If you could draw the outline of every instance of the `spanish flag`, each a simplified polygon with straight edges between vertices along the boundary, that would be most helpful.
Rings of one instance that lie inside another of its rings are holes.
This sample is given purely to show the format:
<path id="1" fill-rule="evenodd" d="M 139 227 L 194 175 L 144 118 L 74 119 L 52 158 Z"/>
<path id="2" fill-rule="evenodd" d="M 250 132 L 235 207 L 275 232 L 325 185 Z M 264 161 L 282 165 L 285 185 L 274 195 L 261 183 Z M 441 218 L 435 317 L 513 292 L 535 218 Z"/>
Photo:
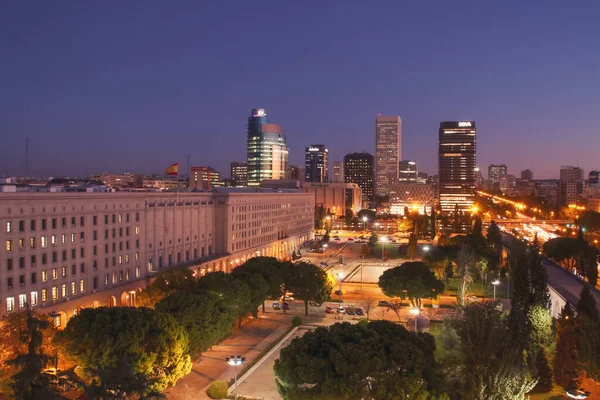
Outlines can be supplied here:
<path id="1" fill-rule="evenodd" d="M 178 175 L 178 161 L 167 168 L 165 172 L 168 175 Z"/>

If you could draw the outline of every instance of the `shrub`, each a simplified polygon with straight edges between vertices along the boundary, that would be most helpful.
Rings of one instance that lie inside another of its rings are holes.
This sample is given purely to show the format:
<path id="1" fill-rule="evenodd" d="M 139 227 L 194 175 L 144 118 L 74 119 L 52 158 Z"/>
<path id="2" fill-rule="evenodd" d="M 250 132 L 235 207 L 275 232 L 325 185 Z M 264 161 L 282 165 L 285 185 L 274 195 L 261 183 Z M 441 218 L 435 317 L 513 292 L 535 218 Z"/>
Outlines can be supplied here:
<path id="1" fill-rule="evenodd" d="M 367 327 L 369 323 L 367 320 L 363 319 L 361 320 L 359 320 L 358 325 L 362 327 Z"/>
<path id="2" fill-rule="evenodd" d="M 226 382 L 221 380 L 217 380 L 212 382 L 208 388 L 207 391 L 208 396 L 212 399 L 223 399 L 227 397 L 228 393 L 228 387 Z"/>
<path id="3" fill-rule="evenodd" d="M 292 326 L 295 327 L 302 325 L 303 322 L 301 317 L 299 316 L 295 316 L 292 321 Z"/>

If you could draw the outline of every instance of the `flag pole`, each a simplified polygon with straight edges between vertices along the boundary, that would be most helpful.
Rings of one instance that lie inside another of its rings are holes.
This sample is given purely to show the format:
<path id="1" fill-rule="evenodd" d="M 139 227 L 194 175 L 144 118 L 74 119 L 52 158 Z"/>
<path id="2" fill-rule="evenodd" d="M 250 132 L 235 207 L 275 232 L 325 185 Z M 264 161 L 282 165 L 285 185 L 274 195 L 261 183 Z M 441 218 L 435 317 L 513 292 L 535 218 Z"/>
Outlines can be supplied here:
<path id="1" fill-rule="evenodd" d="M 176 203 L 179 203 L 179 169 L 177 165 L 177 173 L 176 190 Z"/>

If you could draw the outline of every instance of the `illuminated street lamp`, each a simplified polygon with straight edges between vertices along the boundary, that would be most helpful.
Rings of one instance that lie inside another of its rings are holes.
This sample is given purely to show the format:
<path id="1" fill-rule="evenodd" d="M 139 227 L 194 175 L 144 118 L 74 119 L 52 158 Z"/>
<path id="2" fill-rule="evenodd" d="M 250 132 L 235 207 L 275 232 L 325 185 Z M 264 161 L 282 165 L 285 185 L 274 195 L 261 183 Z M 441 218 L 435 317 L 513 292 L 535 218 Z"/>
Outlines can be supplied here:
<path id="1" fill-rule="evenodd" d="M 428 252 L 430 248 L 429 246 L 424 246 L 423 249 L 424 252 Z"/>
<path id="2" fill-rule="evenodd" d="M 408 311 L 413 315 L 414 315 L 415 321 L 415 331 L 416 333 L 418 329 L 417 325 L 418 315 L 420 314 L 420 310 L 417 308 L 412 308 Z"/>
<path id="3" fill-rule="evenodd" d="M 382 236 L 379 240 L 382 245 L 382 260 L 384 260 L 384 251 L 385 243 L 388 241 L 386 237 L 384 236 Z"/>
<path id="4" fill-rule="evenodd" d="M 342 281 L 344 277 L 344 274 L 342 272 L 338 272 L 336 275 L 338 278 L 340 286 L 339 291 L 340 289 L 340 293 L 344 293 L 342 291 Z"/>
<path id="5" fill-rule="evenodd" d="M 496 280 L 492 282 L 492 284 L 494 288 L 494 303 L 496 300 L 496 286 L 500 284 L 500 281 L 498 280 Z"/>
<path id="6" fill-rule="evenodd" d="M 322 258 L 324 258 L 328 245 L 326 243 L 324 244 L 323 245 L 324 250 L 322 254 Z"/>
<path id="7" fill-rule="evenodd" d="M 365 232 L 366 230 L 366 223 L 368 219 L 365 215 L 365 217 L 363 217 L 364 229 Z"/>
<path id="8" fill-rule="evenodd" d="M 238 400 L 237 399 L 237 367 L 242 365 L 245 362 L 246 358 L 239 355 L 236 356 L 232 355 L 231 356 L 226 358 L 227 363 L 231 366 L 234 366 L 235 373 L 234 377 L 235 381 L 235 390 L 234 399 Z"/>

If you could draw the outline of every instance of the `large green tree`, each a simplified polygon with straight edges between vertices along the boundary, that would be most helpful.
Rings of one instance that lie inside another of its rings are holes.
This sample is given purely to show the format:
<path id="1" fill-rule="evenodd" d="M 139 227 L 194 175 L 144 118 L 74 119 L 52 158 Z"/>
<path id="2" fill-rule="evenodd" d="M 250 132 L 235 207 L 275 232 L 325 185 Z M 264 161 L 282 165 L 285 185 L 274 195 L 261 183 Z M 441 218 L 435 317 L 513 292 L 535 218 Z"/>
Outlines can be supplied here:
<path id="1" fill-rule="evenodd" d="M 238 325 L 241 325 L 242 318 L 252 312 L 259 306 L 260 302 L 256 304 L 252 302 L 252 294 L 249 285 L 242 280 L 237 278 L 231 274 L 227 274 L 221 271 L 217 271 L 205 275 L 198 280 L 196 290 L 199 291 L 206 291 L 214 293 L 220 296 L 226 303 L 231 315 L 238 319 Z"/>
<path id="2" fill-rule="evenodd" d="M 293 340 L 289 346 L 283 349 L 274 367 L 278 388 L 282 397 L 289 400 L 362 399 L 384 400 L 391 399 L 431 399 L 438 395 L 442 386 L 441 370 L 434 357 L 435 342 L 432 336 L 426 333 L 416 334 L 408 331 L 402 326 L 386 321 L 374 321 L 364 326 L 339 323 L 328 328 L 320 327 Z"/>
<path id="3" fill-rule="evenodd" d="M 185 330 L 172 316 L 147 308 L 113 307 L 114 308 L 101 307 L 93 309 L 85 309 L 71 319 L 65 329 L 56 336 L 69 355 L 77 360 L 79 364 L 98 380 L 100 387 L 108 387 L 128 395 L 146 394 L 163 391 L 192 370 L 188 347 L 188 336 Z M 108 382 L 108 376 L 115 381 Z"/>
<path id="4" fill-rule="evenodd" d="M 411 233 L 408 240 L 407 254 L 407 258 L 411 260 L 415 258 L 417 254 L 417 245 L 418 241 L 417 237 L 415 233 Z"/>
<path id="5" fill-rule="evenodd" d="M 259 275 L 264 279 L 268 286 L 267 293 L 268 298 L 275 300 L 280 298 L 282 294 L 282 289 L 285 269 L 283 263 L 273 257 L 255 257 L 250 259 L 232 271 L 232 275 L 239 277 L 246 278 L 250 275 Z M 264 313 L 265 310 L 265 304 L 263 300 L 262 304 Z"/>
<path id="6" fill-rule="evenodd" d="M 313 301 L 319 303 L 324 302 L 330 295 L 333 288 L 331 281 L 328 278 L 327 273 L 317 266 L 308 263 L 302 262 L 289 267 L 285 279 L 285 289 L 295 294 L 299 299 L 303 300 L 305 307 L 305 315 L 308 316 L 308 302 Z"/>
<path id="7" fill-rule="evenodd" d="M 556 322 L 556 350 L 554 360 L 554 375 L 557 383 L 565 387 L 569 386 L 572 382 L 576 374 L 578 358 L 577 350 L 578 344 L 578 338 L 577 325 L 573 311 L 568 302 L 561 312 Z"/>
<path id="8" fill-rule="evenodd" d="M 153 308 L 156 304 L 170 294 L 179 291 L 189 291 L 193 290 L 196 281 L 192 271 L 187 267 L 173 267 L 165 270 L 157 276 L 154 279 L 144 290 L 136 296 L 136 305 L 140 306 Z"/>
<path id="9" fill-rule="evenodd" d="M 31 309 L 27 306 L 25 313 L 26 321 L 25 330 L 17 333 L 20 335 L 20 341 L 27 346 L 26 351 L 7 361 L 8 365 L 13 367 L 17 370 L 12 376 L 10 385 L 13 391 L 14 397 L 18 400 L 25 400 L 50 399 L 54 397 L 50 390 L 48 376 L 42 373 L 43 369 L 54 360 L 50 355 L 44 353 L 43 348 L 43 331 L 49 328 L 49 320 L 42 318 L 38 318 L 33 313 Z M 9 338 L 2 338 L 3 341 Z"/>
<path id="10" fill-rule="evenodd" d="M 486 240 L 488 245 L 498 253 L 502 250 L 502 238 L 500 230 L 497 224 L 492 220 L 489 227 L 488 226 L 487 236 Z"/>
<path id="11" fill-rule="evenodd" d="M 588 282 L 593 286 L 597 285 L 598 276 L 597 259 L 598 251 L 592 246 L 590 246 L 581 236 L 577 238 L 562 237 L 551 239 L 544 243 L 543 248 L 545 254 L 552 259 L 568 270 L 572 273 L 577 272 L 578 275 L 587 278 Z"/>
<path id="12" fill-rule="evenodd" d="M 236 318 L 226 304 L 227 300 L 212 292 L 191 293 L 187 292 L 176 292 L 157 303 L 156 310 L 171 315 L 179 324 L 185 328 L 189 338 L 189 353 L 193 361 L 197 359 L 202 353 L 229 335 L 232 329 L 232 325 Z"/>
<path id="13" fill-rule="evenodd" d="M 578 358 L 579 368 L 586 371 L 589 376 L 596 379 L 600 376 L 600 324 L 596 302 L 588 286 L 584 283 L 577 306 L 578 347 Z"/>
<path id="14" fill-rule="evenodd" d="M 521 346 L 515 344 L 507 321 L 493 303 L 473 304 L 463 308 L 462 318 L 454 321 L 453 325 L 459 339 L 460 345 L 463 379 L 461 399 L 475 399 L 479 400 L 496 399 L 525 399 L 525 395 L 536 385 L 537 379 L 531 377 L 524 359 L 524 353 Z"/>
<path id="15" fill-rule="evenodd" d="M 409 299 L 413 307 L 421 309 L 422 301 L 423 298 L 434 299 L 444 291 L 444 284 L 441 280 L 437 279 L 434 273 L 422 262 L 406 262 L 401 265 L 387 270 L 380 276 L 378 283 L 384 294 L 391 297 L 399 297 L 402 299 Z"/>

